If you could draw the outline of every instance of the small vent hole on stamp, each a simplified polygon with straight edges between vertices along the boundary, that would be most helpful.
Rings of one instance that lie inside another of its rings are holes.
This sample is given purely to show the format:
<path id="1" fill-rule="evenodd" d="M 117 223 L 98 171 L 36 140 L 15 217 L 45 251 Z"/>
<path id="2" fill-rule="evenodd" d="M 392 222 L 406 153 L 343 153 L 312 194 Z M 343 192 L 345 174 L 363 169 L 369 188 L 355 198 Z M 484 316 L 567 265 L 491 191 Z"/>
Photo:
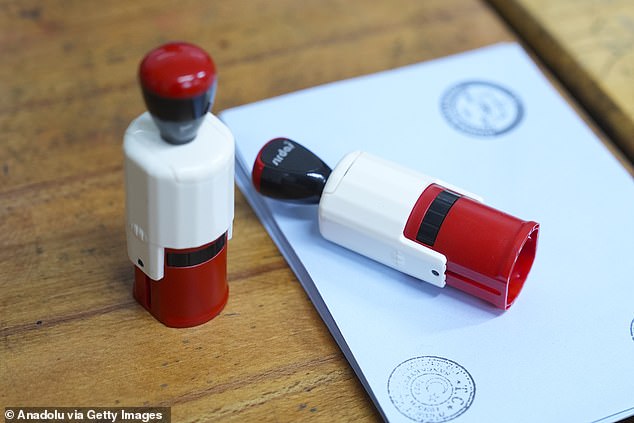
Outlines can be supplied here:
<path id="1" fill-rule="evenodd" d="M 144 267 L 144 265 L 143 261 L 139 258 L 138 257 L 137 263 L 140 267 Z"/>
<path id="2" fill-rule="evenodd" d="M 437 270 L 433 270 L 431 271 L 434 276 L 439 276 L 439 272 Z"/>

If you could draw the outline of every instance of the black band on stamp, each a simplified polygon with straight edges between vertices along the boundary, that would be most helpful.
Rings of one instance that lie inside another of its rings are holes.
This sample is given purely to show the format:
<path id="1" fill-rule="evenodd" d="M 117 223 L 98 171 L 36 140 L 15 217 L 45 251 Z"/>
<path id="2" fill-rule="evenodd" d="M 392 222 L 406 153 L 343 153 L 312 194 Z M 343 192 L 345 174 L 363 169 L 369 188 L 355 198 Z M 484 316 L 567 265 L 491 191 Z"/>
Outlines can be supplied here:
<path id="1" fill-rule="evenodd" d="M 189 267 L 201 264 L 216 256 L 224 247 L 226 243 L 226 234 L 223 234 L 211 244 L 201 250 L 185 253 L 178 253 L 170 252 L 166 253 L 166 260 L 167 266 L 174 267 Z"/>
<path id="2" fill-rule="evenodd" d="M 429 246 L 433 246 L 436 240 L 438 233 L 443 222 L 449 211 L 454 204 L 460 197 L 460 196 L 449 191 L 445 190 L 438 194 L 429 207 L 423 218 L 417 233 L 416 239 L 421 242 Z"/>

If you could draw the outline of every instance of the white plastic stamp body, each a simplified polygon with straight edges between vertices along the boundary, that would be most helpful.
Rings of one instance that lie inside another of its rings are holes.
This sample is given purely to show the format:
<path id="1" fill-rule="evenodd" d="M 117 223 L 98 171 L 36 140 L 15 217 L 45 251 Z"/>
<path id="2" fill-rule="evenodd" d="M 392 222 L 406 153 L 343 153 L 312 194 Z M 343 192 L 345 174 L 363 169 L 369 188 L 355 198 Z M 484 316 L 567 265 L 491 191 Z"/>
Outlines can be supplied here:
<path id="1" fill-rule="evenodd" d="M 129 259 L 134 263 L 143 263 L 139 268 L 153 280 L 161 280 L 164 272 L 164 248 L 180 249 L 197 247 L 213 241 L 227 231 L 230 239 L 234 212 L 234 139 L 227 127 L 216 117 L 207 112 L 195 139 L 183 145 L 176 146 L 163 142 L 150 115 L 146 112 L 132 122 L 125 134 L 124 145 L 126 180 L 126 230 Z"/>
<path id="2" fill-rule="evenodd" d="M 348 154 L 337 164 L 327 181 L 319 205 L 319 226 L 322 237 L 407 274 L 440 287 L 445 286 L 445 277 L 446 257 L 442 254 L 407 238 L 403 234 L 406 223 L 421 193 L 430 185 L 436 183 L 471 197 L 479 198 L 436 179 L 364 152 L 357 151 Z"/>

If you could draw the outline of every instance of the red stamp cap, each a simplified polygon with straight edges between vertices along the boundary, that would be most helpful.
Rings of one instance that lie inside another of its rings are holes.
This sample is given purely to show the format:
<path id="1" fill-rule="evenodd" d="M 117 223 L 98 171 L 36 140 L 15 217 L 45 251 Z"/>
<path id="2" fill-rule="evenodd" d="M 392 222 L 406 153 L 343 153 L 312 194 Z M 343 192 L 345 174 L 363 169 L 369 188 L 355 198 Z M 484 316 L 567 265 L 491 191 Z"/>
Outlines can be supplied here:
<path id="1" fill-rule="evenodd" d="M 210 89 L 217 79 L 215 64 L 209 55 L 202 49 L 194 44 L 183 42 L 169 42 L 149 52 L 142 61 L 139 70 L 139 77 L 143 88 L 160 97 L 183 99 L 198 96 Z"/>

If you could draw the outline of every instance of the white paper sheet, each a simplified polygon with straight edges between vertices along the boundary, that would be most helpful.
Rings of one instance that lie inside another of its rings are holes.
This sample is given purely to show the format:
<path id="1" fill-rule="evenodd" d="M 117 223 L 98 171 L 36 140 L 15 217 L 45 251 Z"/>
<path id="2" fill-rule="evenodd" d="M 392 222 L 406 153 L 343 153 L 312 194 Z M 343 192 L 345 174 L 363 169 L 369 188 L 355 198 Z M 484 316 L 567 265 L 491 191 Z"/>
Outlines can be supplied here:
<path id="1" fill-rule="evenodd" d="M 238 170 L 239 184 L 288 261 L 384 417 L 390 421 L 525 422 L 612 422 L 634 414 L 634 188 L 631 177 L 551 86 L 517 44 L 500 44 L 460 55 L 322 86 L 228 110 L 220 115 L 234 133 L 243 168 Z M 256 154 L 265 142 L 279 135 L 295 139 L 333 166 L 345 153 L 357 149 L 380 155 L 483 196 L 487 204 L 542 225 L 535 264 L 516 303 L 505 313 L 450 287 L 440 289 L 397 272 L 322 239 L 317 228 L 316 207 L 290 205 L 262 198 L 249 186 L 250 170 Z"/>

